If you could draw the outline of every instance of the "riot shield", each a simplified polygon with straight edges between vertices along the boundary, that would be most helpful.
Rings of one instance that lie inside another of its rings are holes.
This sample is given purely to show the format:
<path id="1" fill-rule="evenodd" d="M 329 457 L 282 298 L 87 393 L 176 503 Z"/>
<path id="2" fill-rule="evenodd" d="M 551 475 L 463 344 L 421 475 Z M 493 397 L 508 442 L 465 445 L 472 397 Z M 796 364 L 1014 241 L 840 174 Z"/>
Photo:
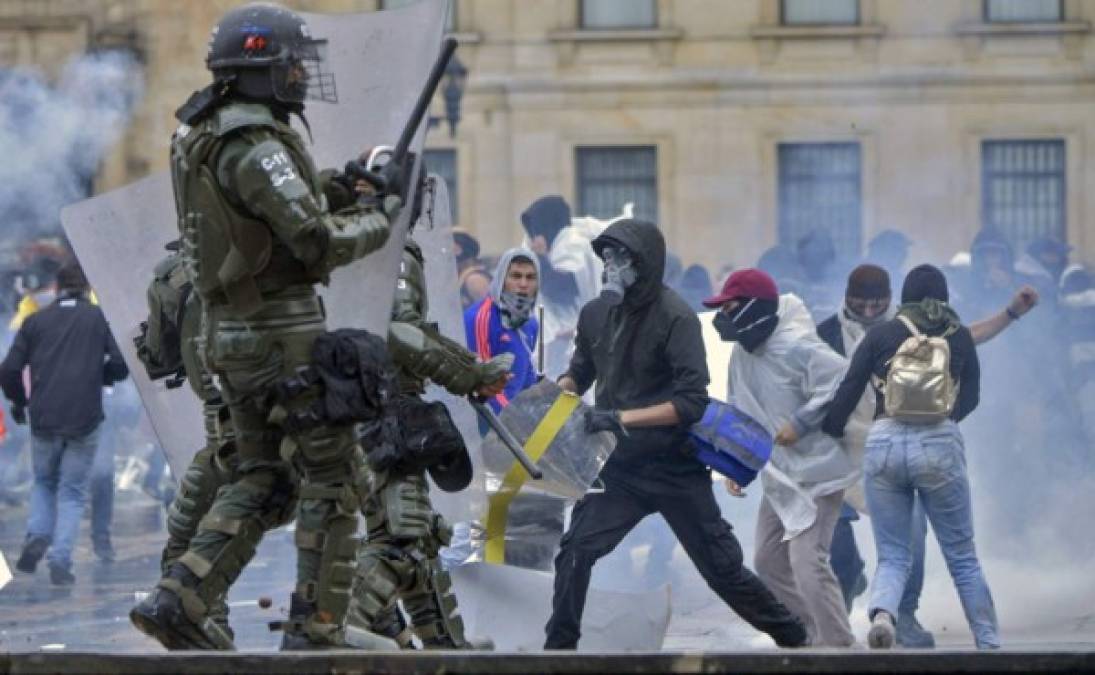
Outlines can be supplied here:
<path id="1" fill-rule="evenodd" d="M 423 252 L 428 302 L 428 320 L 437 323 L 442 334 L 462 344 L 466 342 L 462 309 L 453 250 L 451 207 L 445 181 L 437 175 L 430 175 L 421 219 L 414 229 L 413 237 Z M 455 494 L 433 489 L 431 498 L 435 507 L 451 522 L 464 521 L 476 517 L 485 504 L 483 464 L 480 453 L 480 438 L 476 414 L 466 398 L 453 395 L 442 388 L 431 384 L 426 393 L 426 399 L 441 401 L 446 405 L 465 440 L 473 465 L 473 480 L 467 489 Z"/>
<path id="2" fill-rule="evenodd" d="M 565 502 L 578 500 L 588 491 L 615 447 L 615 437 L 609 432 L 586 434 L 583 420 L 586 407 L 578 396 L 565 392 L 553 382 L 546 380 L 520 393 L 502 411 L 500 417 L 543 473 L 543 479 L 532 481 L 493 431 L 485 437 L 482 448 L 488 500 L 483 529 L 483 558 L 486 562 L 517 564 L 535 569 L 550 569 L 555 547 L 562 532 L 562 513 Z"/>
<path id="3" fill-rule="evenodd" d="M 60 218 L 72 245 L 100 299 L 175 475 L 179 476 L 204 441 L 200 404 L 188 388 L 166 389 L 162 383 L 149 381 L 131 342 L 147 312 L 145 293 L 155 265 L 164 255 L 163 245 L 179 236 L 168 174 L 163 173 L 65 208 Z M 311 150 L 318 166 L 339 166 L 371 146 L 394 143 L 411 111 L 438 52 L 443 30 L 446 0 L 424 0 L 401 10 L 355 14 L 329 15 L 305 14 L 313 34 L 329 39 L 329 62 L 338 86 L 339 104 L 311 104 L 306 112 L 314 138 Z M 408 216 L 408 209 L 382 250 L 334 273 L 330 286 L 322 290 L 330 328 L 355 327 L 385 334 Z M 420 153 L 426 125 L 422 126 L 411 149 Z"/>

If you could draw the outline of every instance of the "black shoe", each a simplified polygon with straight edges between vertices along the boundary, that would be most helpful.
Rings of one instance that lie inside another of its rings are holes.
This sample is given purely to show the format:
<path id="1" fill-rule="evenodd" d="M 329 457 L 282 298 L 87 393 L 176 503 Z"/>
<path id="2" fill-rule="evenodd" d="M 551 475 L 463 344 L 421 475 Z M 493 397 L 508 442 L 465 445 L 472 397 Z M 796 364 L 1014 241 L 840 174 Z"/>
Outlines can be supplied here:
<path id="1" fill-rule="evenodd" d="M 131 621 L 138 630 L 156 640 L 169 650 L 229 650 L 234 648 L 230 637 L 209 618 L 200 626 L 188 617 L 183 607 L 181 598 L 174 591 L 158 586 L 129 612 Z M 197 579 L 186 569 L 179 570 L 180 565 L 173 565 L 166 578 L 179 579 L 184 586 L 189 582 L 193 583 Z"/>
<path id="2" fill-rule="evenodd" d="M 70 586 L 74 584 L 76 579 L 75 577 L 67 566 L 60 564 L 51 563 L 49 566 L 50 578 L 52 584 L 58 586 Z"/>
<path id="3" fill-rule="evenodd" d="M 98 559 L 105 563 L 113 563 L 116 559 L 116 554 L 109 539 L 102 541 L 97 541 L 93 542 L 93 546 L 94 552 Z"/>
<path id="4" fill-rule="evenodd" d="M 38 564 L 44 555 L 49 546 L 50 542 L 46 537 L 29 537 L 26 541 L 19 559 L 16 564 L 16 569 L 24 573 L 33 574 L 36 570 Z"/>

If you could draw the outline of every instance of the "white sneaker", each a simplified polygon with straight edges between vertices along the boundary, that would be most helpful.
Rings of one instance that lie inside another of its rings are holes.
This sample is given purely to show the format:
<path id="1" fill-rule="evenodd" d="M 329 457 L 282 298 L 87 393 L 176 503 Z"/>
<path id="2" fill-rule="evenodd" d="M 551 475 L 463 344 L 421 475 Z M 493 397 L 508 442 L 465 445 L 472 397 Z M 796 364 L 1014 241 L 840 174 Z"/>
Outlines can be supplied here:
<path id="1" fill-rule="evenodd" d="M 875 613 L 868 635 L 868 643 L 871 649 L 889 649 L 893 647 L 895 640 L 896 631 L 894 619 L 888 612 L 880 610 Z"/>

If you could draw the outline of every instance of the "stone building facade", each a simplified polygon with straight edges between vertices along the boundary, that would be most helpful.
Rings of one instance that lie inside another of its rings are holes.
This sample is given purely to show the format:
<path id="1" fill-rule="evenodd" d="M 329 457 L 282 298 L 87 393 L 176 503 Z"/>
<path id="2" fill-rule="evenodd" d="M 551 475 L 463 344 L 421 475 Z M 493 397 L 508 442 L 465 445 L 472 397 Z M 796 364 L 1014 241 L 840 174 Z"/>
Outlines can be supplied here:
<path id="1" fill-rule="evenodd" d="M 682 260 L 718 267 L 751 264 L 766 247 L 819 227 L 830 230 L 842 252 L 853 257 L 881 229 L 899 229 L 918 242 L 912 256 L 942 262 L 967 245 L 982 224 L 996 224 L 1018 245 L 1040 234 L 1055 234 L 1074 246 L 1076 259 L 1095 260 L 1095 196 L 1082 187 L 1095 177 L 1095 37 L 1095 0 L 454 0 L 452 28 L 462 45 L 458 55 L 469 71 L 457 134 L 438 127 L 428 139 L 433 161 L 456 188 L 459 222 L 479 236 L 487 253 L 502 250 L 520 239 L 519 213 L 539 194 L 562 193 L 580 214 L 612 215 L 627 201 L 659 223 Z M 201 66 L 208 28 L 232 2 L 217 0 L 184 3 L 159 0 L 0 0 L 0 63 L 35 62 L 51 67 L 68 53 L 99 44 L 119 44 L 137 50 L 146 65 L 146 94 L 125 139 L 103 169 L 98 187 L 110 188 L 164 167 L 174 108 L 208 77 Z M 304 0 L 287 3 L 302 11 L 375 11 L 385 0 Z"/>

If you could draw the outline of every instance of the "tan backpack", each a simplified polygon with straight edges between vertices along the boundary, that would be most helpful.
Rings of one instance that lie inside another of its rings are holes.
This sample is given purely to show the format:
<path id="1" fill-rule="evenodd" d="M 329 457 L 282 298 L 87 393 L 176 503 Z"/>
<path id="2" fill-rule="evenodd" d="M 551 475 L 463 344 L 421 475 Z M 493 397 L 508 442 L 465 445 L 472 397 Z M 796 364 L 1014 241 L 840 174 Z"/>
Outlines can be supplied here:
<path id="1" fill-rule="evenodd" d="M 950 349 L 945 337 L 930 337 L 922 334 L 907 317 L 899 315 L 898 318 L 913 334 L 903 342 L 889 363 L 889 369 L 883 387 L 886 415 L 906 423 L 921 424 L 934 424 L 947 419 L 953 410 L 956 401 L 958 388 L 950 372 Z"/>

